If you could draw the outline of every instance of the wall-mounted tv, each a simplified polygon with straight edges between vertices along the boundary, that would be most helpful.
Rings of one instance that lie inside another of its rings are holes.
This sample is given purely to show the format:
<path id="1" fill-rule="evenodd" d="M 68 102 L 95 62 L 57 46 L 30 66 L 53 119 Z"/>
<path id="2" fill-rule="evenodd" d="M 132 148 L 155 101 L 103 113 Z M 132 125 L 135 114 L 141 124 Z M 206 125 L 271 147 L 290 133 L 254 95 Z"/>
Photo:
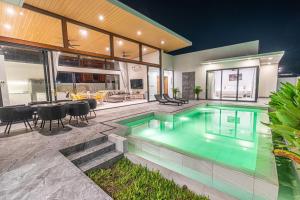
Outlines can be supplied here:
<path id="1" fill-rule="evenodd" d="M 143 79 L 131 79 L 130 81 L 131 89 L 143 89 Z"/>

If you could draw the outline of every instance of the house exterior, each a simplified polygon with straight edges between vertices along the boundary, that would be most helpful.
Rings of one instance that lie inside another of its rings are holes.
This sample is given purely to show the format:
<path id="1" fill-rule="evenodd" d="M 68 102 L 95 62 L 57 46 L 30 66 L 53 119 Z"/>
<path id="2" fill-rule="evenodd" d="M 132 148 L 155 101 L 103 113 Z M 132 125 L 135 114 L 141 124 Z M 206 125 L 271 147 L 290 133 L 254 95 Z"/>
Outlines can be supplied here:
<path id="1" fill-rule="evenodd" d="M 201 94 L 201 99 L 244 101 L 255 101 L 261 97 L 268 97 L 271 92 L 276 90 L 278 65 L 284 52 L 276 52 L 259 54 L 259 42 L 255 41 L 238 44 L 173 56 L 169 52 L 186 47 L 191 46 L 192 42 L 123 4 L 115 0 L 91 0 L 87 2 L 83 0 L 74 1 L 70 0 L 61 1 L 57 0 L 42 1 L 32 0 L 18 1 L 12 0 L 0 1 L 0 10 L 2 14 L 0 18 L 0 79 L 1 83 L 0 92 L 0 105 L 26 104 L 33 101 L 50 101 L 77 98 L 81 96 L 98 98 L 101 102 L 107 94 L 115 96 L 109 100 L 115 102 L 124 101 L 129 98 L 139 102 L 153 101 L 155 94 L 167 93 L 172 97 L 174 87 L 179 89 L 184 98 L 194 99 L 193 88 L 200 85 L 204 90 Z"/>

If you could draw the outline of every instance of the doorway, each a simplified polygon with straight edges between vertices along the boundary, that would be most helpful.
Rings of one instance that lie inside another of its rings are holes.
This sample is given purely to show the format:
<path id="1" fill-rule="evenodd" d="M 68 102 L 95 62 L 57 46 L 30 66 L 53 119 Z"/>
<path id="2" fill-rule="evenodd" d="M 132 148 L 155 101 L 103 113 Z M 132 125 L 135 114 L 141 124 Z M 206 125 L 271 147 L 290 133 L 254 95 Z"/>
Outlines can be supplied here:
<path id="1" fill-rule="evenodd" d="M 168 94 L 171 97 L 173 97 L 173 86 L 174 88 L 173 83 L 174 83 L 173 78 L 173 71 L 169 70 L 164 70 L 163 73 L 163 92 L 164 94 Z"/>
<path id="2" fill-rule="evenodd" d="M 195 99 L 194 91 L 195 85 L 195 72 L 183 72 L 182 75 L 182 97 L 186 99 Z"/>

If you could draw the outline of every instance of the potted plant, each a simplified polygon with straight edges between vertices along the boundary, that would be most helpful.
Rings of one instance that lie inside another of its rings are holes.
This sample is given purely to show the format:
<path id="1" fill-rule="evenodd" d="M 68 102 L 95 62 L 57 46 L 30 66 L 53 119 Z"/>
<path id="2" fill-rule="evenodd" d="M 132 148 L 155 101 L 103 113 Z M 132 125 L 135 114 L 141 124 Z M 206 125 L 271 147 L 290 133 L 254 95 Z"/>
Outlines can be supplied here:
<path id="1" fill-rule="evenodd" d="M 175 100 L 177 96 L 177 93 L 179 93 L 179 89 L 178 88 L 174 88 L 172 89 Z"/>
<path id="2" fill-rule="evenodd" d="M 197 98 L 197 100 L 199 100 L 199 96 L 202 91 L 202 90 L 201 86 L 196 86 L 194 89 L 194 94 L 196 94 Z"/>

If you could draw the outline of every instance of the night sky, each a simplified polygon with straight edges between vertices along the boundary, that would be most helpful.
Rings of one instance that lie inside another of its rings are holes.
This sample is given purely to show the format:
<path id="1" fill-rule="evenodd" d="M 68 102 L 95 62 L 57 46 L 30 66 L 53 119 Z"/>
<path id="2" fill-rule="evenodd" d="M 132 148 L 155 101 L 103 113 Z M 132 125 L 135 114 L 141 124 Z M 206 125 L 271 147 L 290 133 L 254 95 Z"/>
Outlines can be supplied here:
<path id="1" fill-rule="evenodd" d="M 285 55 L 280 64 L 284 73 L 291 72 L 300 74 L 300 1 L 292 0 L 268 0 L 254 0 L 250 1 L 242 0 L 237 1 L 229 0 L 210 0 L 206 1 L 200 0 L 187 0 L 183 1 L 175 0 L 119 0 L 122 2 L 145 15 L 179 34 L 193 42 L 192 47 L 185 48 L 171 53 L 173 55 L 212 48 L 255 40 L 260 40 L 260 53 L 276 51 L 285 51 Z"/>

